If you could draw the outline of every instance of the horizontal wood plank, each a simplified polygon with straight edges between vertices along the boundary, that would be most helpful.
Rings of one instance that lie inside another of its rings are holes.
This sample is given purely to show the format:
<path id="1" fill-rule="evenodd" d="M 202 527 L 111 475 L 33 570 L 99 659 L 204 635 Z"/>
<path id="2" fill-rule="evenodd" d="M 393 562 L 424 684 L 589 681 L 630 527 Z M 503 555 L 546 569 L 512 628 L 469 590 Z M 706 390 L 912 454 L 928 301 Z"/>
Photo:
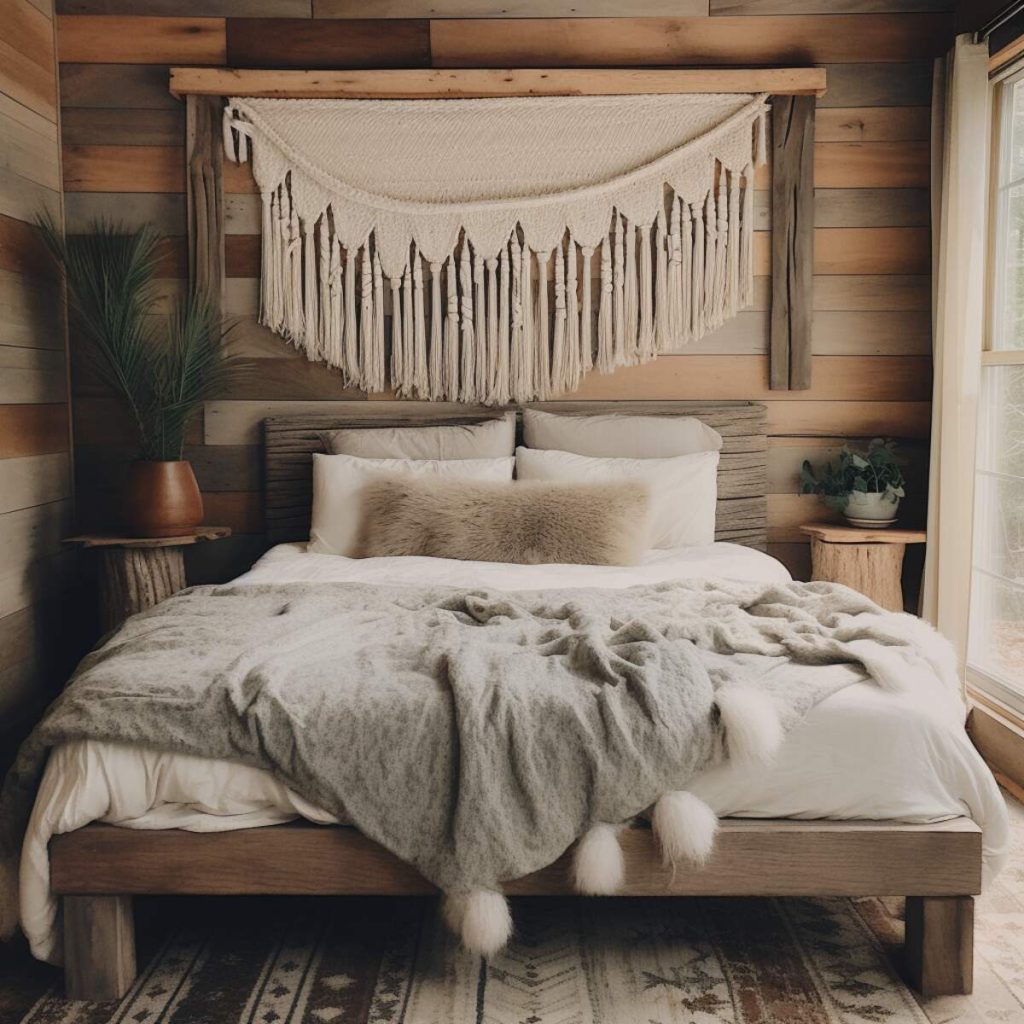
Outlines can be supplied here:
<path id="1" fill-rule="evenodd" d="M 58 281 L 29 276 L 10 270 L 0 270 L 0 345 L 54 349 L 63 349 L 64 343 L 62 289 Z"/>
<path id="2" fill-rule="evenodd" d="M 350 19 L 364 17 L 400 19 L 405 18 L 440 18 L 604 17 L 704 16 L 708 14 L 708 0 L 633 0 L 628 5 L 619 0 L 589 0 L 583 5 L 577 0 L 503 0 L 499 5 L 490 0 L 363 0 L 355 5 L 349 0 L 313 0 L 313 14 L 316 19 L 337 18 Z"/>
<path id="3" fill-rule="evenodd" d="M 185 198 L 182 193 L 114 192 L 68 192 L 65 197 L 65 214 L 67 230 L 72 234 L 84 232 L 97 220 L 111 220 L 133 229 L 147 225 L 166 235 L 182 236 L 185 229 Z"/>
<path id="4" fill-rule="evenodd" d="M 823 311 L 931 310 L 931 279 L 926 275 L 880 274 L 850 275 L 834 274 L 815 277 L 814 296 L 815 309 Z"/>
<path id="5" fill-rule="evenodd" d="M 71 496 L 71 477 L 69 459 L 66 451 L 42 455 L 0 459 L 0 514 L 57 501 Z"/>
<path id="6" fill-rule="evenodd" d="M 42 405 L 0 405 L 0 459 L 15 458 L 67 451 L 69 447 L 68 420 L 68 408 L 62 403 Z"/>
<path id="7" fill-rule="evenodd" d="M 24 568 L 39 558 L 57 553 L 60 549 L 62 538 L 69 535 L 72 522 L 72 508 L 70 498 L 30 508 L 17 510 L 0 515 L 0 572 L 16 571 Z"/>
<path id="8" fill-rule="evenodd" d="M 68 192 L 115 192 L 184 193 L 185 177 L 184 151 L 182 147 L 144 146 L 105 146 L 65 145 L 63 149 L 64 188 Z"/>
<path id="9" fill-rule="evenodd" d="M 310 17 L 312 12 L 312 0 L 57 0 L 56 10 L 60 14 L 130 15 L 207 17 Z"/>
<path id="10" fill-rule="evenodd" d="M 818 142 L 926 141 L 930 138 L 931 112 L 928 106 L 909 107 L 873 106 L 830 108 L 818 105 L 822 107 L 816 113 L 815 137 Z"/>
<path id="11" fill-rule="evenodd" d="M 182 110 L 149 110 L 138 108 L 101 108 L 69 107 L 62 111 L 61 129 L 63 145 L 182 146 L 184 138 L 184 116 Z"/>
<path id="12" fill-rule="evenodd" d="M 57 140 L 52 132 L 40 132 L 25 123 L 23 119 L 9 113 L 0 104 L 0 168 L 53 190 L 60 189 L 60 177 L 57 159 Z"/>
<path id="13" fill-rule="evenodd" d="M 237 67 L 283 68 L 380 68 L 429 67 L 431 60 L 429 23 L 425 20 L 404 19 L 399 21 L 357 19 L 325 22 L 275 17 L 266 19 L 252 18 L 231 18 L 227 24 L 227 64 Z"/>
<path id="14" fill-rule="evenodd" d="M 133 110 L 180 110 L 180 103 L 168 92 L 169 72 L 166 65 L 134 65 L 71 63 L 62 61 L 59 71 L 61 108 L 123 108 L 129 102 Z"/>
<path id="15" fill-rule="evenodd" d="M 672 94 L 715 92 L 733 93 L 764 92 L 775 94 L 819 94 L 825 89 L 826 73 L 819 68 L 709 69 L 676 69 L 644 68 L 626 69 L 544 68 L 535 67 L 516 69 L 410 69 L 367 71 L 246 70 L 198 68 L 171 68 L 171 88 L 173 95 L 241 95 L 267 97 L 423 98 L 540 95 L 623 95 L 653 93 Z"/>
<path id="16" fill-rule="evenodd" d="M 814 255 L 816 274 L 869 275 L 885 274 L 918 275 L 929 274 L 931 265 L 931 236 L 927 227 L 880 228 L 829 228 L 815 230 Z"/>
<path id="17" fill-rule="evenodd" d="M 928 188 L 886 187 L 821 187 L 815 188 L 815 227 L 877 227 L 928 226 L 930 222 L 930 194 Z"/>
<path id="18" fill-rule="evenodd" d="M 954 0 L 710 0 L 710 15 L 754 16 L 796 14 L 816 14 L 823 15 L 869 13 L 912 13 L 928 11 L 951 12 L 955 5 Z"/>
<path id="19" fill-rule="evenodd" d="M 53 25 L 49 18 L 26 0 L 5 0 L 3 7 L 3 30 L 0 36 L 0 92 L 50 121 L 56 122 L 56 88 L 54 68 L 54 46 Z"/>
<path id="20" fill-rule="evenodd" d="M 674 872 L 663 864 L 651 829 L 633 828 L 619 834 L 626 866 L 622 895 L 884 895 L 976 892 L 980 890 L 981 830 L 962 819 L 937 825 L 903 825 L 892 823 L 763 821 L 722 819 L 712 859 L 700 870 Z M 51 882 L 54 893 L 236 894 L 240 893 L 333 894 L 421 894 L 436 891 L 415 870 L 354 829 L 295 825 L 204 834 L 176 830 L 148 831 L 93 825 L 54 838 L 51 844 Z M 511 895 L 547 895 L 571 893 L 571 851 L 547 868 L 502 887 Z"/>
<path id="21" fill-rule="evenodd" d="M 0 169 L 0 214 L 21 220 L 32 221 L 41 213 L 48 212 L 56 219 L 60 218 L 60 196 L 59 192 L 4 169 Z M 56 161 L 54 153 L 54 165 Z"/>
<path id="22" fill-rule="evenodd" d="M 930 104 L 932 85 L 932 65 L 930 61 L 908 61 L 901 63 L 861 63 L 855 64 L 833 63 L 824 65 L 828 80 L 828 91 L 818 99 L 818 108 L 881 107 L 926 107 Z"/>
<path id="23" fill-rule="evenodd" d="M 184 63 L 202 65 L 222 65 L 226 59 L 226 32 L 224 18 L 152 17 L 129 17 L 77 15 L 58 15 L 57 20 L 58 43 L 61 60 L 74 63 L 103 63 L 158 64 Z"/>
<path id="24" fill-rule="evenodd" d="M 56 267 L 45 248 L 38 231 L 32 224 L 4 215 L 0 215 L 0 270 L 5 270 L 18 275 L 27 275 L 52 279 L 56 277 Z"/>
<path id="25" fill-rule="evenodd" d="M 59 349 L 50 349 L 39 347 L 21 347 L 0 345 L 0 404 L 58 403 L 66 400 L 66 369 L 64 352 Z"/>
<path id="26" fill-rule="evenodd" d="M 769 435 L 826 436 L 840 435 L 853 437 L 890 436 L 913 438 L 925 438 L 929 436 L 931 421 L 931 405 L 929 401 L 804 401 L 778 400 L 767 403 Z"/>
<path id="27" fill-rule="evenodd" d="M 431 56 L 435 67 L 509 67 L 791 64 L 898 61 L 934 57 L 945 51 L 953 37 L 949 15 L 928 13 L 915 15 L 838 15 L 830 17 L 701 18 L 575 19 L 456 19 L 431 22 Z"/>
<path id="28" fill-rule="evenodd" d="M 930 144 L 926 141 L 902 141 L 898 142 L 848 142 L 822 143 L 814 146 L 815 187 L 834 189 L 859 188 L 923 188 L 928 186 L 930 178 Z"/>

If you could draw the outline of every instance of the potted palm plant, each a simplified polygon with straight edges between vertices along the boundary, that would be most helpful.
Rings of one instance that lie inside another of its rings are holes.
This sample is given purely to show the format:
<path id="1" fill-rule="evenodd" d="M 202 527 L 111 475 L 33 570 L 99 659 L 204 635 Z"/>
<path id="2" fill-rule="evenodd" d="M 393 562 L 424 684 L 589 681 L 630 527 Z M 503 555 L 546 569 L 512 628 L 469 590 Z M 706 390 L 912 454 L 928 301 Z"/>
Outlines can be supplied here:
<path id="1" fill-rule="evenodd" d="M 46 244 L 64 272 L 72 330 L 89 368 L 122 399 L 132 418 L 138 442 L 138 458 L 129 469 L 122 506 L 125 526 L 135 536 L 169 537 L 186 535 L 202 523 L 204 513 L 200 491 L 190 463 L 183 459 L 187 426 L 204 401 L 220 391 L 241 367 L 241 360 L 225 351 L 227 329 L 203 294 L 192 289 L 163 316 L 158 311 L 159 296 L 155 282 L 162 236 L 148 227 L 130 230 L 105 222 L 95 222 L 85 234 L 66 237 L 51 220 L 39 223 Z"/>
<path id="2" fill-rule="evenodd" d="M 891 439 L 874 438 L 866 449 L 856 450 L 844 444 L 835 463 L 829 462 L 816 471 L 806 459 L 802 464 L 800 494 L 819 494 L 828 506 L 841 512 L 853 525 L 873 527 L 888 526 L 895 522 L 900 501 L 905 495 L 905 483 L 898 456 L 896 442 Z"/>

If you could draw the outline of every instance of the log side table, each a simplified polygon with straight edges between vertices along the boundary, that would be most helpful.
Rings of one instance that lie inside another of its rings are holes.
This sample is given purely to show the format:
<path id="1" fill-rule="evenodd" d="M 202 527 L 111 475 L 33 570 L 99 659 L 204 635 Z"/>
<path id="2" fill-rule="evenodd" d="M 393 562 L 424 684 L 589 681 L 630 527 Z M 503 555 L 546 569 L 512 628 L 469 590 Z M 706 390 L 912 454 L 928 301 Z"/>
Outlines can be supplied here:
<path id="1" fill-rule="evenodd" d="M 230 536 L 230 527 L 203 526 L 185 536 L 158 538 L 135 538 L 110 535 L 84 535 L 67 538 L 65 542 L 99 550 L 100 558 L 99 581 L 99 597 L 101 622 L 104 633 L 116 628 L 128 617 L 153 606 L 186 586 L 183 547 L 203 541 L 214 540 Z"/>
<path id="2" fill-rule="evenodd" d="M 901 577 L 906 545 L 926 542 L 926 531 L 889 528 L 872 529 L 834 524 L 808 524 L 799 528 L 811 537 L 812 579 L 840 583 L 862 593 L 887 610 L 903 612 L 904 606 Z"/>

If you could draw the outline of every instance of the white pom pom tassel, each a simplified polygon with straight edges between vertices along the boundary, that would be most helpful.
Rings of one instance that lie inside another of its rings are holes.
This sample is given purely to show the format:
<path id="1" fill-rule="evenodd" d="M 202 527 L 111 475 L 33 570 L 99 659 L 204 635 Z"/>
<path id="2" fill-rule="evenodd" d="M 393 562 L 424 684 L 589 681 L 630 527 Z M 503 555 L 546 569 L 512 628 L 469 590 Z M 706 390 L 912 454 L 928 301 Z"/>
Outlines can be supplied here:
<path id="1" fill-rule="evenodd" d="M 607 824 L 599 824 L 592 827 L 578 842 L 573 860 L 573 881 L 576 891 L 585 895 L 601 896 L 615 894 L 621 887 L 624 876 L 624 859 L 618 840 L 618 827 Z"/>
<path id="2" fill-rule="evenodd" d="M 707 861 L 713 850 L 719 821 L 713 810 L 695 795 L 685 791 L 670 791 L 662 796 L 655 805 L 651 821 L 653 829 L 660 845 L 665 863 L 674 867 L 683 861 L 698 865 Z"/>
<path id="3" fill-rule="evenodd" d="M 493 955 L 506 945 L 512 933 L 512 920 L 507 900 L 501 893 L 482 889 L 476 889 L 463 893 L 445 894 L 442 911 L 445 922 L 451 930 L 460 936 L 463 946 L 471 952 L 486 957 Z"/>
<path id="4" fill-rule="evenodd" d="M 776 704 L 770 695 L 762 690 L 747 686 L 738 685 L 722 687 L 717 693 L 715 699 L 719 708 L 724 729 L 726 751 L 731 760 L 752 763 L 767 764 L 774 758 L 783 740 L 783 731 Z"/>

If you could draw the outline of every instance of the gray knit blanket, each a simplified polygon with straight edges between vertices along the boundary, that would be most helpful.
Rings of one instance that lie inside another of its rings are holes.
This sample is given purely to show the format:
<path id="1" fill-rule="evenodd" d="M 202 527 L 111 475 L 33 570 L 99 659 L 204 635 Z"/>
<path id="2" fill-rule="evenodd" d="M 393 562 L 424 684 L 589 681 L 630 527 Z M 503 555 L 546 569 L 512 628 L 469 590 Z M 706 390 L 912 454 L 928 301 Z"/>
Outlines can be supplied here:
<path id="1" fill-rule="evenodd" d="M 1 810 L 8 853 L 19 843 L 49 747 L 79 739 L 121 742 L 240 762 L 270 771 L 308 801 L 353 823 L 448 892 L 496 885 L 550 864 L 595 822 L 619 823 L 643 811 L 724 754 L 715 694 L 738 683 L 768 690 L 786 730 L 837 687 L 809 672 L 781 687 L 770 669 L 784 659 L 804 665 L 858 664 L 882 686 L 932 685 L 951 670 L 948 647 L 918 619 L 882 612 L 866 598 L 839 585 L 686 581 L 627 589 L 508 592 L 332 583 L 195 587 L 130 620 L 82 662 L 69 686 L 28 740 L 6 782 Z"/>

